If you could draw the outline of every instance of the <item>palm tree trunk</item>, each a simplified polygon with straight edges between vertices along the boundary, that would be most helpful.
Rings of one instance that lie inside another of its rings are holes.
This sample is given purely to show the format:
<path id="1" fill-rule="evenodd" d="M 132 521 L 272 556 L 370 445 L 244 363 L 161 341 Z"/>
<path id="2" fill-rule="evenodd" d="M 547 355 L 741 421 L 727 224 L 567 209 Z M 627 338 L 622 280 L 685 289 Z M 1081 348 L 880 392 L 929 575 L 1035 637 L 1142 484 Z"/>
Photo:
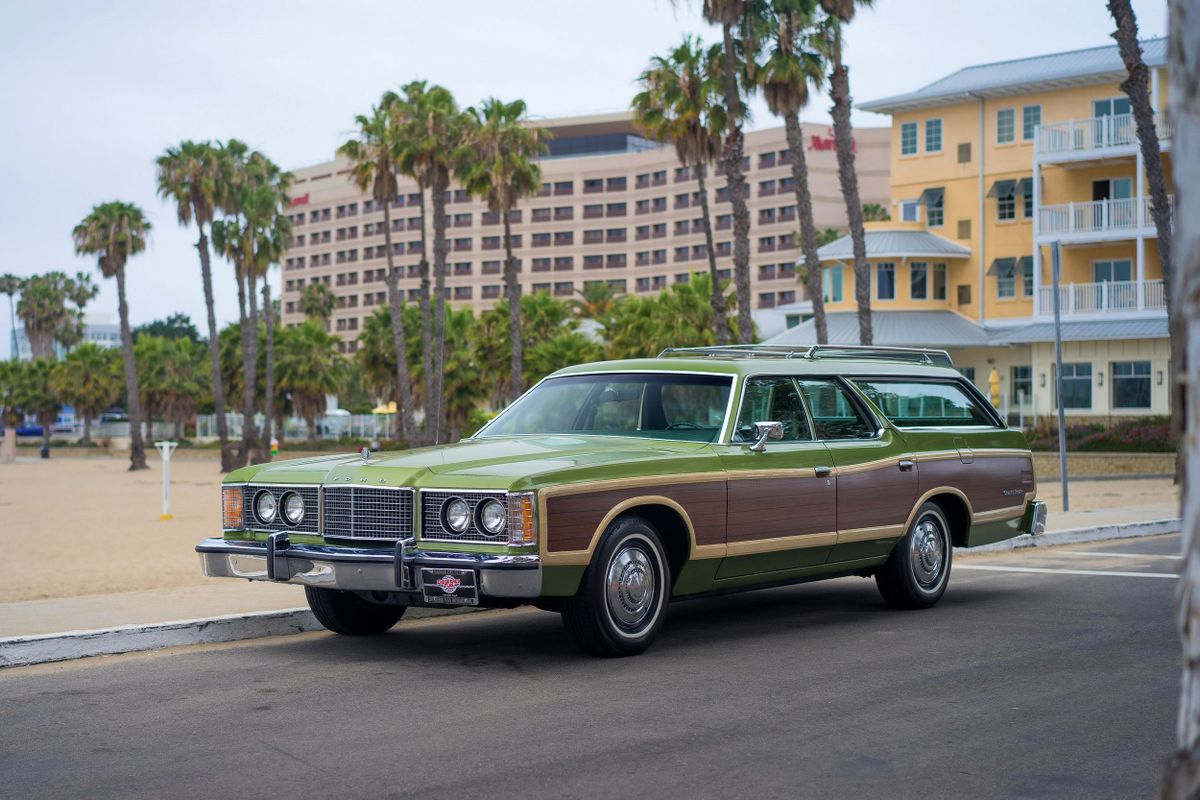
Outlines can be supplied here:
<path id="1" fill-rule="evenodd" d="M 731 23 L 722 24 L 724 97 L 729 119 L 729 129 L 723 146 L 722 161 L 725 168 L 732 209 L 734 241 L 733 254 L 737 304 L 737 326 L 739 343 L 747 344 L 752 342 L 754 337 L 751 309 L 750 272 L 750 216 L 747 204 L 747 188 L 742 166 L 744 150 L 744 138 L 740 123 L 741 103 L 734 61 L 734 45 Z"/>
<path id="2" fill-rule="evenodd" d="M 55 359 L 54 336 L 51 331 L 44 331 L 31 328 L 27 321 L 25 328 L 30 347 L 31 354 L 34 359 L 40 358 Z"/>
<path id="3" fill-rule="evenodd" d="M 394 263 L 389 201 L 383 203 L 384 211 L 385 242 L 387 266 L 387 281 L 393 343 L 396 356 L 397 384 L 397 415 L 400 419 L 396 431 L 401 435 L 404 446 L 410 448 L 418 443 L 413 412 L 413 403 L 411 382 L 409 374 L 406 339 L 403 327 L 403 317 L 404 301 L 398 275 Z"/>
<path id="4" fill-rule="evenodd" d="M 126 295 L 124 266 L 120 266 L 116 271 L 121 341 L 131 443 L 130 462 L 129 471 L 148 469 L 141 429 L 141 410 L 133 348 Z"/>
<path id="5" fill-rule="evenodd" d="M 448 248 L 446 237 L 446 203 L 445 194 L 448 188 L 448 175 L 442 173 L 432 183 L 433 200 L 434 265 L 433 362 L 432 366 L 433 396 L 432 409 L 427 409 L 427 420 L 431 412 L 435 443 L 440 443 L 443 418 L 444 353 L 445 339 L 445 284 Z"/>
<path id="6" fill-rule="evenodd" d="M 523 345 L 521 335 L 520 287 L 518 281 L 516 265 L 511 246 L 511 228 L 508 208 L 502 211 L 504 217 L 503 222 L 504 244 L 506 256 L 504 270 L 505 293 L 508 305 L 508 326 L 510 350 L 510 384 L 509 401 L 515 401 L 523 391 Z"/>
<path id="7" fill-rule="evenodd" d="M 433 352 L 432 317 L 430 299 L 431 282 L 427 246 L 427 220 L 425 188 L 422 184 L 418 183 L 420 199 L 420 215 L 421 233 L 420 240 L 421 254 L 419 267 L 420 277 L 419 297 L 422 329 L 424 402 L 425 417 L 423 427 L 423 443 L 431 444 L 433 440 L 430 412 L 434 405 L 432 377 Z"/>
<path id="8" fill-rule="evenodd" d="M 1200 289 L 1200 193 L 1191 190 L 1200 185 L 1200 0 L 1171 0 L 1169 23 L 1169 95 L 1175 131 L 1172 146 L 1173 182 L 1177 192 L 1175 250 L 1180 270 L 1172 284 L 1174 294 L 1171 325 L 1173 357 L 1183 366 L 1172 401 L 1176 415 L 1184 417 L 1184 435 L 1179 437 L 1180 460 L 1186 469 L 1200 460 L 1200 305 L 1195 301 Z M 1177 593 L 1177 620 L 1182 647 L 1182 676 L 1176 733 L 1177 749 L 1165 763 L 1161 797 L 1165 800 L 1182 800 L 1200 795 L 1200 490 L 1191 481 L 1180 481 L 1183 561 Z"/>
<path id="9" fill-rule="evenodd" d="M 812 304 L 814 322 L 818 344 L 825 344 L 829 341 L 822 289 L 822 277 L 817 244 L 817 237 L 813 213 L 811 194 L 808 182 L 806 159 L 798 113 L 784 115 L 786 136 L 789 146 L 800 230 L 800 236 L 805 262 L 807 295 Z"/>
<path id="10" fill-rule="evenodd" d="M 184 421 L 182 415 L 176 417 L 174 428 L 174 437 L 176 441 L 182 439 L 184 435 Z"/>
<path id="11" fill-rule="evenodd" d="M 217 433 L 221 452 L 221 472 L 227 472 L 236 468 L 234 456 L 229 444 L 228 422 L 226 416 L 226 401 L 220 365 L 218 337 L 208 242 L 203 225 L 199 224 L 200 235 L 196 246 L 200 257 L 203 289 L 207 315 L 208 331 L 208 346 L 210 359 L 211 377 Z"/>
<path id="12" fill-rule="evenodd" d="M 311 451 L 317 448 L 316 426 L 316 417 L 315 414 L 306 416 L 305 419 L 307 430 L 307 443 Z"/>
<path id="13" fill-rule="evenodd" d="M 729 343 L 729 333 L 724 289 L 721 285 L 717 266 L 711 217 L 707 196 L 706 177 L 707 164 L 697 163 L 695 167 L 697 177 L 703 224 L 712 290 L 710 301 L 713 317 L 712 321 L 714 341 L 718 346 Z"/>
<path id="14" fill-rule="evenodd" d="M 275 395 L 274 362 L 274 317 L 269 282 L 265 275 L 262 289 L 263 297 L 263 308 L 265 328 L 265 344 L 266 352 L 265 375 L 264 422 L 260 461 L 265 462 L 271 461 L 271 440 L 273 436 L 273 414 Z"/>
<path id="15" fill-rule="evenodd" d="M 83 415 L 83 433 L 81 443 L 89 445 L 92 443 L 91 436 L 91 414 L 85 412 Z"/>
<path id="16" fill-rule="evenodd" d="M 257 398 L 259 323 L 257 288 L 257 272 L 255 267 L 251 264 L 247 277 L 247 295 L 249 330 L 248 344 L 249 348 L 244 361 L 244 393 L 243 402 L 247 423 L 243 427 L 243 448 L 249 463 L 259 463 L 260 457 L 259 437 L 254 419 Z"/>
<path id="17" fill-rule="evenodd" d="M 832 59 L 833 67 L 830 76 L 830 88 L 839 179 L 846 208 L 854 258 L 855 292 L 858 314 L 860 345 L 873 344 L 873 336 L 870 300 L 870 284 L 869 267 L 866 260 L 865 235 L 862 210 L 857 180 L 850 119 L 851 99 L 847 67 L 842 63 L 841 24 L 835 23 L 833 27 Z"/>

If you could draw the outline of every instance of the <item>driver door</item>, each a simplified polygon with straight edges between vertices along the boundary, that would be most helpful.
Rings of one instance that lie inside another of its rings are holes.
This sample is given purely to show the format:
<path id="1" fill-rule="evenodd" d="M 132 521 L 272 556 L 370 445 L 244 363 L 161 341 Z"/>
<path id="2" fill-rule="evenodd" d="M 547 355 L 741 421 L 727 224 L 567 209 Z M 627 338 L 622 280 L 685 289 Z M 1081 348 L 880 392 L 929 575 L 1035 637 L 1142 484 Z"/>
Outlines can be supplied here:
<path id="1" fill-rule="evenodd" d="M 728 479 L 727 556 L 716 573 L 717 580 L 756 575 L 768 580 L 771 574 L 825 563 L 836 540 L 836 481 L 828 448 L 813 437 L 811 420 L 792 376 L 754 376 L 746 379 L 733 443 L 720 458 Z M 783 439 L 769 439 L 763 452 L 752 451 L 755 422 L 777 421 L 783 424 Z"/>

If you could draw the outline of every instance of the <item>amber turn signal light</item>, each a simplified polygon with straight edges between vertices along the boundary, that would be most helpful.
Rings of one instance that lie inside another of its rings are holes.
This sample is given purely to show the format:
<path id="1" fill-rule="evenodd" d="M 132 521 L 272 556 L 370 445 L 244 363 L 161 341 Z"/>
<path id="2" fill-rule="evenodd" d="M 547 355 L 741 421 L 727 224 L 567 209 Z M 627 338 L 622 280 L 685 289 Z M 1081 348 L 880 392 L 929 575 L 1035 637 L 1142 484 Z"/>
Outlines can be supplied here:
<path id="1" fill-rule="evenodd" d="M 242 488 L 238 486 L 222 488 L 222 526 L 226 529 L 238 529 L 242 527 Z"/>

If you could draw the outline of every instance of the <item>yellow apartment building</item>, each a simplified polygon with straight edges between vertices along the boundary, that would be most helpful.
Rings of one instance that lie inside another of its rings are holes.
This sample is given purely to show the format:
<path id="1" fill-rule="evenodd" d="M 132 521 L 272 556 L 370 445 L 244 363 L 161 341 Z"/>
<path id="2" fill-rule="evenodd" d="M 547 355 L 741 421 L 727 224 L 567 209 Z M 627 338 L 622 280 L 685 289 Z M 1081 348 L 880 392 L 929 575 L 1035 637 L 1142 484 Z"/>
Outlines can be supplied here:
<path id="1" fill-rule="evenodd" d="M 1060 302 L 1063 342 L 1064 409 L 1070 417 L 1102 420 L 1169 413 L 1167 378 L 1169 347 L 1162 276 L 1143 163 L 1128 99 L 1118 88 L 1126 73 L 1115 45 L 965 68 L 916 91 L 858 105 L 862 109 L 891 115 L 890 222 L 867 224 L 875 344 L 938 346 L 949 350 L 957 366 L 986 392 L 993 369 L 999 374 L 1002 407 L 1014 419 L 1056 412 L 1051 244 L 1059 243 L 1061 258 Z M 831 343 L 858 343 L 852 252 L 848 236 L 820 249 Z M 1143 42 L 1165 171 L 1170 176 L 1171 127 L 1166 117 L 1165 38 Z M 806 344 L 816 340 L 810 320 L 771 339 L 775 344 Z"/>

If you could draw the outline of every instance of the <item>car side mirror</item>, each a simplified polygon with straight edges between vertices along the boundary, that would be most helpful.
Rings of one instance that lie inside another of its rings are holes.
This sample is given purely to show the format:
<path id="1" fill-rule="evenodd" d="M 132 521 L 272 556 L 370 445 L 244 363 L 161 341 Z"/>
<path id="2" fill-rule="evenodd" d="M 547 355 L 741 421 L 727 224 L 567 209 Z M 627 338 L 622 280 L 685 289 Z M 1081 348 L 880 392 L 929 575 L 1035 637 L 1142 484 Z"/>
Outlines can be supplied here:
<path id="1" fill-rule="evenodd" d="M 764 452 L 766 449 L 766 441 L 769 439 L 779 440 L 783 439 L 784 430 L 783 423 L 778 421 L 758 421 L 754 423 L 755 433 L 757 440 L 751 445 L 749 449 L 755 452 Z"/>

